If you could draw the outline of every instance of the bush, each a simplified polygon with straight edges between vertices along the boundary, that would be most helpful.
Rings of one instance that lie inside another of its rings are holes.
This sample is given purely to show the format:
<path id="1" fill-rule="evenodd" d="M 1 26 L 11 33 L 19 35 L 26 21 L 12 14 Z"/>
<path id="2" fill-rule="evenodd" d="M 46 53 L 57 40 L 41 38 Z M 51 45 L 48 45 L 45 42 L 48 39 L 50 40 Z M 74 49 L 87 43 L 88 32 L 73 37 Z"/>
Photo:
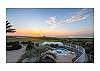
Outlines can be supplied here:
<path id="1" fill-rule="evenodd" d="M 20 42 L 15 41 L 17 42 L 15 42 L 10 43 L 9 41 L 9 46 L 6 46 L 6 50 L 8 51 L 21 49 L 23 47 L 18 43 Z M 13 43 L 13 44 L 12 45 L 12 43 Z"/>
<path id="2" fill-rule="evenodd" d="M 56 63 L 56 61 L 50 57 L 48 56 L 46 56 L 46 57 L 39 60 L 39 63 Z"/>
<path id="3" fill-rule="evenodd" d="M 50 44 L 51 47 L 55 47 L 55 45 L 54 44 Z"/>
<path id="4" fill-rule="evenodd" d="M 31 41 L 28 41 L 28 44 L 26 48 L 26 51 L 29 51 L 27 50 L 31 51 L 33 47 L 33 45 Z"/>
<path id="5" fill-rule="evenodd" d="M 9 46 L 15 44 L 15 42 L 6 42 L 6 46 Z"/>

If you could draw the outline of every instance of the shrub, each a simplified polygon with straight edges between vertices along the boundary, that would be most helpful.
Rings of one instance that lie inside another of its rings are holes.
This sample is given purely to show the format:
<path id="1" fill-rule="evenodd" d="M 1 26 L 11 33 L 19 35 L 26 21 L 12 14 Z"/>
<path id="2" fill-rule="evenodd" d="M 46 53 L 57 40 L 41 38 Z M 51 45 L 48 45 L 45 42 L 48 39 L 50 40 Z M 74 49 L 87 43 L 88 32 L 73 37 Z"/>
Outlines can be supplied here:
<path id="1" fill-rule="evenodd" d="M 8 51 L 21 49 L 23 47 L 19 44 L 20 43 L 16 41 L 15 43 L 14 41 L 12 45 L 12 43 L 8 44 L 12 46 L 6 46 L 6 50 Z"/>
<path id="2" fill-rule="evenodd" d="M 31 62 L 37 63 L 35 62 L 40 63 L 45 63 L 43 62 L 47 63 L 51 62 L 49 63 L 54 62 L 56 61 L 50 57 L 47 56 L 50 55 L 54 58 L 55 58 L 55 56 L 46 52 L 51 49 L 53 49 L 49 46 L 42 46 L 36 47 L 34 46 L 30 51 L 26 51 L 26 53 L 22 55 L 20 59 L 17 61 L 20 62 L 18 63 L 23 62 L 23 60 L 27 59 L 27 62 L 30 63 L 30 62 L 33 63 Z"/>

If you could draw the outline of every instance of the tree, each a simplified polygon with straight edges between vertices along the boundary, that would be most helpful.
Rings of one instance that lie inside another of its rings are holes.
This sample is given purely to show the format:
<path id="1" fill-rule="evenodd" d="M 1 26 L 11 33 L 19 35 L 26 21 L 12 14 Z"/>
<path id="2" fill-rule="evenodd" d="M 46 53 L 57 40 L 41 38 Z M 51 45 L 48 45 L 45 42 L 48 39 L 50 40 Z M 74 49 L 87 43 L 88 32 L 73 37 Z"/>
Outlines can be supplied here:
<path id="1" fill-rule="evenodd" d="M 8 20 L 6 22 L 6 33 L 12 33 L 16 32 L 16 29 L 13 29 L 12 26 Z"/>

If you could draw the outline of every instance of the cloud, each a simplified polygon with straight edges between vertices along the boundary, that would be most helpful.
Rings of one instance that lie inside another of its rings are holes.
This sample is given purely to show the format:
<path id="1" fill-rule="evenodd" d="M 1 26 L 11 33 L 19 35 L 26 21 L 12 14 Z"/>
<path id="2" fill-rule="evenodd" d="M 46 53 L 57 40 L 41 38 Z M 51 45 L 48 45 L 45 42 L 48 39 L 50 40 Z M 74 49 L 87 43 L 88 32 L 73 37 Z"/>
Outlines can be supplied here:
<path id="1" fill-rule="evenodd" d="M 89 10 L 85 8 L 83 9 L 82 9 L 78 12 L 76 13 L 78 14 L 82 15 L 80 14 L 84 14 Z"/>
<path id="2" fill-rule="evenodd" d="M 64 21 L 66 23 L 71 23 L 83 20 L 87 18 L 87 16 L 79 15 L 75 15 L 73 16 L 72 16 Z"/>
<path id="3" fill-rule="evenodd" d="M 57 20 L 56 16 L 50 17 L 49 18 L 46 22 L 47 23 L 50 25 L 53 25 L 54 27 L 60 24 L 61 24 L 65 23 L 63 24 L 68 23 L 66 24 L 71 23 L 72 23 L 80 21 L 87 19 L 90 15 L 93 15 L 93 9 L 83 8 L 85 9 L 80 9 L 80 11 L 79 12 L 75 12 L 77 13 L 73 15 L 68 18 L 65 18 L 65 20 Z"/>
<path id="4" fill-rule="evenodd" d="M 50 17 L 46 22 L 47 24 L 52 25 L 57 24 L 56 16 L 52 17 Z"/>
<path id="5" fill-rule="evenodd" d="M 87 19 L 88 15 L 89 17 L 88 13 L 91 12 L 89 9 L 82 9 L 74 15 L 64 20 L 64 23 L 71 23 L 76 22 Z"/>

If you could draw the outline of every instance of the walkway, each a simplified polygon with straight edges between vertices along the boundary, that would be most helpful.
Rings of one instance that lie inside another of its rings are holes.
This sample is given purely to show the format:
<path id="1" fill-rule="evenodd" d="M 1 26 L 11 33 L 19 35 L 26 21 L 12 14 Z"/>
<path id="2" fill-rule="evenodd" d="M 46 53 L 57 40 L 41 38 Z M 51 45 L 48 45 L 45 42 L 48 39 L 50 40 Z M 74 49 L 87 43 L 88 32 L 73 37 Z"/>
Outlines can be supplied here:
<path id="1" fill-rule="evenodd" d="M 18 59 L 19 59 L 22 54 L 24 54 L 25 48 L 21 48 L 23 49 L 9 51 L 6 51 L 6 62 L 9 63 L 16 63 Z"/>

